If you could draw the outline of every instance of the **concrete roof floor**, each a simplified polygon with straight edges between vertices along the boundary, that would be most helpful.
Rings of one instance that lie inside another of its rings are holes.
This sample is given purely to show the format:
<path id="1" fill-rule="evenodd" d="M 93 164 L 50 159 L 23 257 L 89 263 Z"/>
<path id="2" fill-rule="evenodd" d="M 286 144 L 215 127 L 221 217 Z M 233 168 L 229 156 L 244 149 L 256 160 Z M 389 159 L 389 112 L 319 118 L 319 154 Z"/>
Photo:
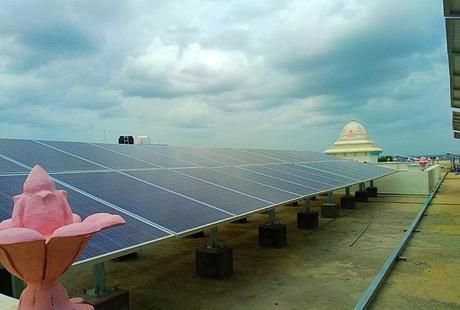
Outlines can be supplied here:
<path id="1" fill-rule="evenodd" d="M 195 250 L 206 245 L 207 238 L 179 239 L 158 244 L 142 251 L 136 259 L 122 262 L 110 262 L 106 264 L 107 279 L 108 283 L 130 291 L 131 309 L 351 309 L 365 290 L 422 206 L 425 196 L 398 196 L 373 197 L 369 203 L 359 203 L 356 210 L 341 210 L 342 217 L 334 220 L 321 218 L 321 227 L 316 230 L 299 230 L 296 226 L 296 213 L 302 208 L 297 206 L 282 206 L 277 213 L 280 222 L 287 224 L 288 245 L 280 249 L 258 247 L 257 226 L 266 222 L 266 215 L 249 216 L 247 224 L 226 224 L 219 228 L 221 238 L 225 245 L 234 248 L 234 273 L 231 278 L 221 281 L 198 278 L 195 273 Z M 460 307 L 460 250 L 460 205 L 459 194 L 460 176 L 448 175 L 420 227 L 421 232 L 414 236 L 404 253 L 408 258 L 408 262 L 398 262 L 373 305 L 377 309 L 404 308 L 408 309 Z M 79 266 L 71 270 L 64 276 L 63 281 L 71 296 L 81 296 L 82 289 L 92 287 L 91 267 Z M 370 227 L 352 247 L 348 246 L 366 225 L 370 217 Z M 313 206 L 318 209 L 326 197 L 318 197 Z"/>

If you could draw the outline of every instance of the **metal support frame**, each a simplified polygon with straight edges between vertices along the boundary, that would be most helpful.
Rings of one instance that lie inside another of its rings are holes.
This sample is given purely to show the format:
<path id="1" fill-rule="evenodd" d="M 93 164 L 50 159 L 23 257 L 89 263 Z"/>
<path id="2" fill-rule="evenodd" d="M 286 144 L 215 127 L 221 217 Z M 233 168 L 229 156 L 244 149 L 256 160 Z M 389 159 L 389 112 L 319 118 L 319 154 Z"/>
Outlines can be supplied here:
<path id="1" fill-rule="evenodd" d="M 93 280 L 94 288 L 89 290 L 85 290 L 85 294 L 89 296 L 99 296 L 113 292 L 116 288 L 107 286 L 106 282 L 105 271 L 105 264 L 106 263 L 102 262 L 93 265 Z"/>
<path id="2" fill-rule="evenodd" d="M 25 286 L 23 280 L 20 279 L 15 276 L 11 275 L 12 294 L 12 298 L 13 297 L 18 299 L 20 297 L 23 290 Z"/>
<path id="3" fill-rule="evenodd" d="M 359 190 L 361 191 L 365 191 L 365 183 L 360 183 L 359 186 Z"/>
<path id="4" fill-rule="evenodd" d="M 305 212 L 309 213 L 309 212 L 313 211 L 311 199 L 310 197 L 304 199 L 304 208 Z"/>
<path id="5" fill-rule="evenodd" d="M 275 209 L 270 209 L 272 210 L 268 210 L 267 215 L 268 213 L 268 224 L 272 225 L 276 224 L 276 214 Z"/>
<path id="6" fill-rule="evenodd" d="M 346 187 L 345 191 L 345 195 L 346 197 L 350 197 L 350 187 Z"/>
<path id="7" fill-rule="evenodd" d="M 370 180 L 369 184 L 370 182 L 370 186 L 371 188 L 375 186 L 374 185 L 373 180 Z"/>
<path id="8" fill-rule="evenodd" d="M 209 238 L 207 247 L 210 248 L 218 248 L 222 246 L 219 239 L 218 228 L 216 227 L 211 227 L 209 231 Z"/>
<path id="9" fill-rule="evenodd" d="M 447 174 L 446 172 L 436 186 L 429 196 L 425 201 L 423 206 L 414 219 L 410 226 L 404 234 L 396 247 L 387 259 L 365 292 L 360 299 L 355 305 L 354 310 L 359 310 L 366 309 L 370 304 L 377 293 L 383 282 L 390 272 L 391 269 L 397 261 L 405 257 L 401 255 L 410 238 L 416 229 L 421 219 L 430 205 L 432 200 L 437 192 L 442 182 Z"/>
<path id="10" fill-rule="evenodd" d="M 329 193 L 328 191 L 327 198 L 327 203 L 330 204 L 334 204 L 335 201 L 334 200 L 333 192 L 331 190 Z"/>

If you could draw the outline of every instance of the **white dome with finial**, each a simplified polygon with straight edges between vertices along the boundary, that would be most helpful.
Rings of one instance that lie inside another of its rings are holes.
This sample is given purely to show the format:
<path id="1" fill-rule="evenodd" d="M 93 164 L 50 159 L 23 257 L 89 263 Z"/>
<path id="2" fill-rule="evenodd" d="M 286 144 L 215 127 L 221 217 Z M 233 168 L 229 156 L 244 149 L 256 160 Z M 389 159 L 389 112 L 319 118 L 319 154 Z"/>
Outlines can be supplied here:
<path id="1" fill-rule="evenodd" d="M 353 120 L 343 127 L 343 128 L 340 134 L 339 140 L 355 140 L 368 139 L 367 134 L 367 132 L 363 125 L 359 123 L 355 120 L 353 118 Z"/>
<path id="2" fill-rule="evenodd" d="M 325 153 L 337 156 L 348 158 L 365 162 L 376 162 L 378 156 L 383 150 L 374 143 L 374 141 L 370 140 L 367 134 L 367 131 L 362 124 L 361 124 L 354 119 L 344 126 L 341 131 L 339 137 L 336 142 L 325 151 Z"/>

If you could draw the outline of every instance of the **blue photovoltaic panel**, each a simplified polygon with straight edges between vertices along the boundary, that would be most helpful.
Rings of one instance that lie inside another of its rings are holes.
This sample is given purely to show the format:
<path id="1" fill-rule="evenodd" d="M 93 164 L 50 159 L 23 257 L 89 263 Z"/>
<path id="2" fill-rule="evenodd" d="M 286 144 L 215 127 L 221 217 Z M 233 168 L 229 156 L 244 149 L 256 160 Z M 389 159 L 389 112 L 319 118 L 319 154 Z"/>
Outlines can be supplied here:
<path id="1" fill-rule="evenodd" d="M 98 146 L 118 152 L 150 163 L 158 167 L 172 168 L 187 167 L 191 167 L 196 166 L 195 164 L 181 159 L 172 157 L 162 153 L 160 150 L 164 148 L 168 149 L 168 147 L 148 145 L 141 145 L 119 144 L 97 144 Z"/>
<path id="2" fill-rule="evenodd" d="M 245 166 L 244 169 L 270 176 L 287 180 L 299 184 L 308 186 L 312 188 L 315 188 L 321 191 L 329 190 L 330 189 L 336 187 L 334 184 L 324 183 L 318 182 L 313 179 L 292 175 L 294 174 L 289 174 L 275 170 L 271 169 L 270 167 L 258 166 Z"/>
<path id="3" fill-rule="evenodd" d="M 319 170 L 321 170 L 332 173 L 348 177 L 357 179 L 358 181 L 360 180 L 362 181 L 366 179 L 366 177 L 359 174 L 353 171 L 349 171 L 348 169 L 344 169 L 344 168 L 340 166 L 338 167 L 327 164 L 321 163 L 307 163 L 303 164 L 298 165 L 315 168 Z"/>
<path id="4" fill-rule="evenodd" d="M 289 154 L 292 154 L 297 156 L 304 162 L 326 161 L 328 162 L 331 161 L 342 161 L 345 159 L 329 155 L 316 152 L 306 151 L 285 151 Z"/>
<path id="5" fill-rule="evenodd" d="M 318 192 L 320 190 L 292 183 L 285 180 L 281 180 L 276 178 L 259 174 L 246 170 L 241 169 L 237 167 L 223 167 L 221 168 L 213 168 L 213 170 L 226 173 L 232 175 L 250 180 L 281 189 L 301 196 L 305 196 L 313 194 Z"/>
<path id="6" fill-rule="evenodd" d="M 104 166 L 114 169 L 122 169 L 151 168 L 158 167 L 158 166 L 151 164 L 122 155 L 116 153 L 87 143 L 77 142 L 58 142 L 42 141 L 43 143 L 65 151 Z"/>
<path id="7" fill-rule="evenodd" d="M 327 166 L 339 169 L 342 169 L 342 171 L 346 171 L 353 174 L 362 179 L 366 179 L 371 178 L 375 176 L 375 173 L 372 172 L 368 170 L 366 166 L 363 166 L 366 164 L 360 164 L 360 167 L 352 166 L 352 162 L 350 161 L 342 162 L 333 162 L 327 163 Z"/>
<path id="8" fill-rule="evenodd" d="M 360 180 L 356 178 L 347 177 L 335 174 L 321 170 L 315 169 L 311 167 L 308 167 L 304 165 L 292 164 L 285 164 L 281 166 L 284 167 L 290 171 L 295 172 L 300 172 L 298 171 L 304 172 L 308 174 L 315 175 L 319 175 L 331 180 L 336 180 L 344 184 L 348 184 L 357 182 Z"/>
<path id="9" fill-rule="evenodd" d="M 153 145 L 151 146 L 141 146 L 146 150 L 152 153 L 166 157 L 173 158 L 180 160 L 189 167 L 194 166 L 206 166 L 204 167 L 213 166 L 219 166 L 223 163 L 207 158 L 198 156 L 194 154 L 194 149 L 190 148 L 169 146 L 168 147 L 162 146 L 157 146 Z M 184 164 L 180 167 L 185 166 Z"/>
<path id="10" fill-rule="evenodd" d="M 127 224 L 105 230 L 94 235 L 78 260 L 82 260 L 91 258 L 109 253 L 140 244 L 146 242 L 150 242 L 169 235 L 165 232 L 108 207 L 101 203 L 85 196 L 68 188 L 56 184 L 58 189 L 64 189 L 69 193 L 68 198 L 69 203 L 74 213 L 78 215 L 83 219 L 92 214 L 103 212 L 120 215 L 126 220 Z M 8 176 L 6 177 L 0 177 L 0 220 L 11 218 L 13 206 L 12 197 L 22 192 L 22 186 L 26 176 Z"/>
<path id="11" fill-rule="evenodd" d="M 213 167 L 220 166 L 243 165 L 247 163 L 244 161 L 232 158 L 227 155 L 223 155 L 218 153 L 213 152 L 213 149 L 207 148 L 185 148 L 171 147 L 173 150 L 174 148 L 183 150 L 188 153 L 194 156 L 201 157 L 213 162 L 214 163 L 206 166 Z"/>
<path id="12" fill-rule="evenodd" d="M 157 185 L 174 191 L 178 193 L 199 201 L 221 209 L 234 214 L 241 214 L 262 208 L 270 205 L 270 203 L 240 194 L 230 190 L 217 186 L 168 170 L 154 170 L 152 171 L 129 171 L 128 174 Z"/>
<path id="13" fill-rule="evenodd" d="M 101 167 L 50 148 L 33 141 L 27 140 L 0 139 L 0 154 L 4 155 L 22 163 L 30 167 L 32 167 L 38 164 L 43 167 L 46 171 L 51 172 L 85 170 L 98 170 L 102 169 Z"/>
<path id="14" fill-rule="evenodd" d="M 26 169 L 7 160 L 0 157 L 0 174 L 13 173 L 20 173 L 27 172 L 27 170 Z M 1 153 L 1 148 L 0 150 L 0 155 Z"/>
<path id="15" fill-rule="evenodd" d="M 333 185 L 334 187 L 347 185 L 353 182 L 352 180 L 348 179 L 344 180 L 340 180 L 335 178 L 331 178 L 331 175 L 320 171 L 315 171 L 315 173 L 300 170 L 292 169 L 297 166 L 292 165 L 286 166 L 290 164 L 285 164 L 281 165 L 273 165 L 266 167 L 278 172 L 286 173 L 288 176 L 293 175 L 306 178 L 317 181 Z"/>
<path id="16" fill-rule="evenodd" d="M 201 168 L 199 169 L 185 169 L 181 170 L 182 173 L 209 181 L 244 193 L 253 195 L 267 200 L 277 204 L 295 199 L 301 197 L 299 196 L 276 188 L 270 187 L 244 179 L 229 175 L 217 171 Z"/>
<path id="17" fill-rule="evenodd" d="M 126 210 L 130 211 L 175 232 L 181 232 L 226 219 L 231 217 L 231 215 L 169 192 L 131 178 L 116 172 L 102 172 L 98 173 L 86 173 L 60 174 L 55 176 L 60 180 L 92 194 Z"/>
<path id="18" fill-rule="evenodd" d="M 235 149 L 221 148 L 215 148 L 211 149 L 207 149 L 210 153 L 215 154 L 222 156 L 225 156 L 234 160 L 240 161 L 243 164 L 263 164 L 270 163 L 274 162 L 269 160 L 263 159 L 243 153 Z"/>

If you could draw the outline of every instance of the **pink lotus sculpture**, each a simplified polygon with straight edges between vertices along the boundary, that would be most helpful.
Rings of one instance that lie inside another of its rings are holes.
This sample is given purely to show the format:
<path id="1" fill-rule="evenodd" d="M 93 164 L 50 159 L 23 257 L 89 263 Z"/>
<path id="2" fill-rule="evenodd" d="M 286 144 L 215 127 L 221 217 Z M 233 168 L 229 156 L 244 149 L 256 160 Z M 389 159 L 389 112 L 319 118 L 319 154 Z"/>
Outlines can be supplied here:
<path id="1" fill-rule="evenodd" d="M 38 309 L 42 310 L 51 309 L 67 310 L 74 309 L 93 309 L 92 306 L 84 304 L 81 298 L 69 299 L 65 289 L 58 279 L 81 253 L 92 235 L 103 229 L 126 223 L 122 217 L 105 213 L 98 213 L 87 217 L 83 222 L 78 215 L 73 214 L 67 200 L 67 192 L 62 190 L 56 190 L 54 183 L 46 172 L 39 166 L 35 166 L 25 181 L 22 194 L 13 197 L 14 207 L 11 219 L 6 220 L 0 223 L 0 261 L 11 274 L 27 282 L 27 286 L 21 295 L 18 309 Z"/>

